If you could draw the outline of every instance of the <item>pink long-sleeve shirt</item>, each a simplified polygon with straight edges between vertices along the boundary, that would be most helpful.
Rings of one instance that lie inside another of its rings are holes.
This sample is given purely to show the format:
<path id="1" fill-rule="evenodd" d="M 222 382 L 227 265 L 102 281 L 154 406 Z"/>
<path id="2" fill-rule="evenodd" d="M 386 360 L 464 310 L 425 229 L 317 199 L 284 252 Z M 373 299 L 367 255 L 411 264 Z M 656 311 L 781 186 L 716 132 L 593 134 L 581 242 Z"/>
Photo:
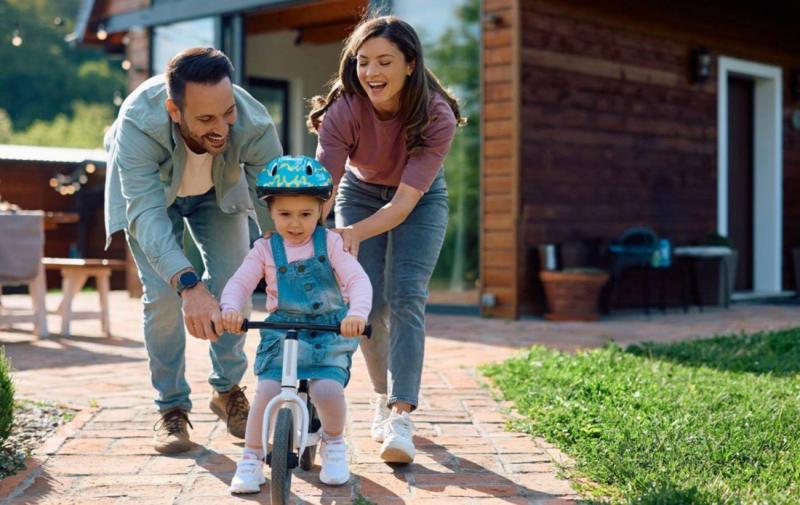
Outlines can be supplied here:
<path id="1" fill-rule="evenodd" d="M 269 239 L 258 239 L 239 268 L 227 283 L 222 293 L 220 302 L 221 310 L 242 310 L 261 278 L 265 278 L 267 299 L 266 306 L 267 312 L 272 313 L 278 308 L 278 285 L 276 275 L 276 266 Z M 328 256 L 345 302 L 349 302 L 348 316 L 355 316 L 367 319 L 371 309 L 372 295 L 372 287 L 367 275 L 355 257 L 344 251 L 342 240 L 339 234 L 326 229 L 326 243 Z M 288 263 L 309 258 L 314 255 L 313 235 L 309 240 L 300 245 L 284 243 Z"/>
<path id="2" fill-rule="evenodd" d="M 423 130 L 423 144 L 420 150 L 411 156 L 406 147 L 405 125 L 401 117 L 380 121 L 368 97 L 345 93 L 334 101 L 324 115 L 320 129 L 316 157 L 331 173 L 336 185 L 346 170 L 353 172 L 359 180 L 369 183 L 396 187 L 402 182 L 422 192 L 427 192 L 436 176 L 450 148 L 457 125 L 454 113 L 447 101 L 438 92 L 433 92 L 428 107 L 430 122 Z"/>

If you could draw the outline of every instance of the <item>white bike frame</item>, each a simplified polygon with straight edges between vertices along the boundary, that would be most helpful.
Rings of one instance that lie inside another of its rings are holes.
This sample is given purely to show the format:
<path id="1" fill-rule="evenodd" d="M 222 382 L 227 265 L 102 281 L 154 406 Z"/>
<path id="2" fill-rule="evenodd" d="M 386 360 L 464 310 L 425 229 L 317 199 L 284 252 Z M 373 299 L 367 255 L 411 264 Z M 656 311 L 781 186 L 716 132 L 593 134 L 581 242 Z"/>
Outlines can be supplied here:
<path id="1" fill-rule="evenodd" d="M 262 447 L 268 448 L 271 430 L 274 430 L 274 421 L 280 408 L 289 408 L 292 413 L 294 432 L 292 438 L 292 451 L 298 453 L 298 458 L 306 447 L 313 446 L 319 442 L 320 436 L 319 431 L 309 435 L 308 430 L 310 420 L 306 400 L 297 393 L 297 384 L 298 338 L 296 330 L 288 330 L 286 337 L 283 342 L 283 356 L 281 388 L 281 393 L 271 399 L 265 408 L 262 424 Z"/>

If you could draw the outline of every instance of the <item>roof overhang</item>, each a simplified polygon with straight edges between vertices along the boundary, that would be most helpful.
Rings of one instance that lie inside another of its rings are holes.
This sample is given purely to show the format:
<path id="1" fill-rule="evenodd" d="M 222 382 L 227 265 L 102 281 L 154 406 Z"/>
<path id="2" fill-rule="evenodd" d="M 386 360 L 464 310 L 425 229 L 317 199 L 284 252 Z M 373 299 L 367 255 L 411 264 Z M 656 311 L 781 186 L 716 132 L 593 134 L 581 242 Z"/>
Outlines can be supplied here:
<path id="1" fill-rule="evenodd" d="M 145 9 L 114 15 L 105 20 L 104 24 L 108 33 L 126 31 L 134 27 L 147 27 L 168 24 L 203 17 L 245 12 L 275 6 L 308 3 L 310 0 L 229 0 L 222 2 L 218 0 L 173 0 L 165 3 L 157 3 Z"/>
<path id="2" fill-rule="evenodd" d="M 104 150 L 98 149 L 86 149 L 62 147 L 50 147 L 0 144 L 0 161 L 19 161 L 49 163 L 65 163 L 70 164 L 93 163 L 97 165 L 105 165 L 107 160 L 107 154 Z"/>
<path id="3" fill-rule="evenodd" d="M 96 0 L 81 0 L 80 10 L 78 14 L 74 31 L 66 36 L 66 41 L 72 44 L 80 44 L 83 42 L 89 23 L 94 6 Z"/>

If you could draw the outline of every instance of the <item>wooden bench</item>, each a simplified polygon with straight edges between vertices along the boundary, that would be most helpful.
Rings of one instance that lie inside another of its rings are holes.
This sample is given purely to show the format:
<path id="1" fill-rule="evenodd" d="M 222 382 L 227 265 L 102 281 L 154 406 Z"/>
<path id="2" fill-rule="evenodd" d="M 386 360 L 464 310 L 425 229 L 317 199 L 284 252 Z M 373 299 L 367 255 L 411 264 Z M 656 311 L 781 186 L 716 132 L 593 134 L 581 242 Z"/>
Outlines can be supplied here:
<path id="1" fill-rule="evenodd" d="M 50 258 L 42 258 L 42 263 L 47 270 L 61 270 L 63 297 L 56 312 L 61 318 L 61 335 L 70 336 L 70 325 L 72 320 L 85 319 L 100 319 L 103 335 L 107 337 L 111 336 L 109 318 L 108 296 L 110 289 L 110 278 L 112 269 L 125 270 L 125 264 L 124 260 L 94 259 Z M 100 311 L 91 311 L 73 312 L 71 305 L 75 295 L 83 288 L 89 277 L 95 277 L 100 305 Z"/>

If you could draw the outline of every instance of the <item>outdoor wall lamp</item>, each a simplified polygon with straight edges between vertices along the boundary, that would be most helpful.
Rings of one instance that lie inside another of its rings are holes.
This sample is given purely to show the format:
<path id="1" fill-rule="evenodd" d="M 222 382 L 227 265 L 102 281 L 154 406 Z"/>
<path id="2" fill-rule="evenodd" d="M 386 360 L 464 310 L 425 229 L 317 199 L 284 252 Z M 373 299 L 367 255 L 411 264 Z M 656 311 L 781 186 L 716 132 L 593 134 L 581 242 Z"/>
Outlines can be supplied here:
<path id="1" fill-rule="evenodd" d="M 691 62 L 691 73 L 693 82 L 698 83 L 705 82 L 710 77 L 711 71 L 712 58 L 710 52 L 705 48 L 698 48 L 692 51 Z"/>
<path id="2" fill-rule="evenodd" d="M 490 13 L 485 16 L 485 29 L 496 29 L 504 25 L 504 20 L 502 16 L 498 14 L 494 13 Z"/>

